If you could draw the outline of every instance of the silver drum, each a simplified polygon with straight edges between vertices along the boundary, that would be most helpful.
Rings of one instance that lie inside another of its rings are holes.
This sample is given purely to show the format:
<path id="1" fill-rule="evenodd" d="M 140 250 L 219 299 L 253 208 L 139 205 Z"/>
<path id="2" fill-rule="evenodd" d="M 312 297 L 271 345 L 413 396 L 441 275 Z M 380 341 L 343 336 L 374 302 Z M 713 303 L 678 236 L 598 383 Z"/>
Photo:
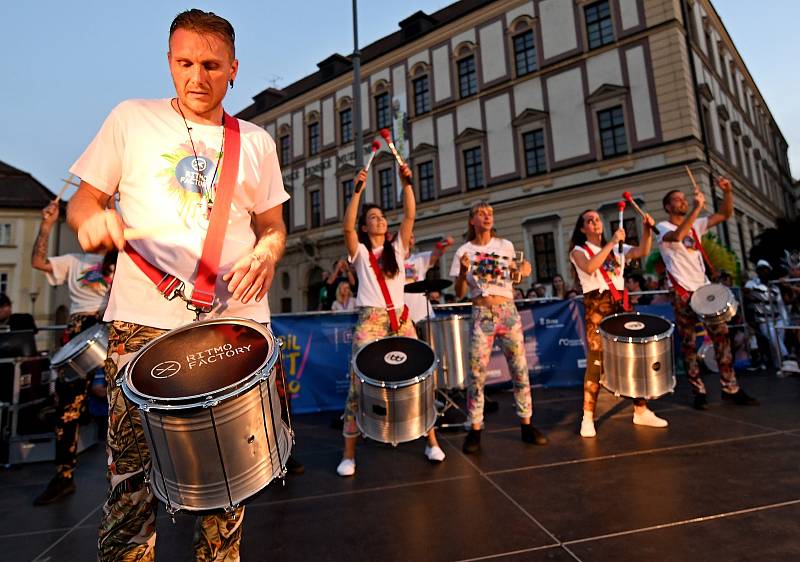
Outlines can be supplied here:
<path id="1" fill-rule="evenodd" d="M 371 342 L 357 351 L 352 360 L 352 367 L 356 377 L 355 383 L 358 387 L 359 401 L 356 419 L 358 427 L 365 436 L 378 441 L 395 445 L 399 443 L 414 440 L 427 434 L 434 426 L 437 416 L 434 400 L 435 388 L 434 372 L 437 361 L 433 350 L 423 341 L 406 337 L 386 337 Z"/>
<path id="2" fill-rule="evenodd" d="M 690 301 L 690 305 L 692 309 L 703 323 L 713 325 L 725 324 L 736 316 L 738 309 L 738 302 L 733 292 L 727 286 L 720 284 L 710 284 L 699 288 L 692 295 Z"/>
<path id="3" fill-rule="evenodd" d="M 73 338 L 57 351 L 51 359 L 51 368 L 61 370 L 69 367 L 79 377 L 71 376 L 65 372 L 66 379 L 86 378 L 96 369 L 103 366 L 107 355 L 108 341 L 108 327 L 104 324 L 96 324 L 83 331 Z"/>
<path id="4" fill-rule="evenodd" d="M 285 381 L 276 381 L 280 367 L 280 347 L 269 329 L 253 321 L 235 318 L 226 318 L 198 322 L 170 331 L 147 344 L 125 368 L 118 381 L 127 399 L 138 408 L 152 461 L 150 479 L 155 496 L 167 506 L 168 511 L 200 512 L 223 509 L 231 510 L 266 487 L 274 478 L 283 477 L 293 441 L 288 409 L 283 409 L 276 385 Z"/>
<path id="5" fill-rule="evenodd" d="M 614 394 L 633 398 L 653 399 L 673 391 L 676 384 L 674 369 L 673 324 L 663 317 L 635 312 L 615 314 L 602 319 L 598 330 L 603 340 L 603 372 L 600 383 Z"/>
<path id="6" fill-rule="evenodd" d="M 438 367 L 436 371 L 437 387 L 444 389 L 466 389 L 468 379 L 471 375 L 470 368 L 470 317 L 455 314 L 454 315 L 431 318 L 423 320 L 420 324 L 422 336 L 433 349 L 439 360 Z"/>

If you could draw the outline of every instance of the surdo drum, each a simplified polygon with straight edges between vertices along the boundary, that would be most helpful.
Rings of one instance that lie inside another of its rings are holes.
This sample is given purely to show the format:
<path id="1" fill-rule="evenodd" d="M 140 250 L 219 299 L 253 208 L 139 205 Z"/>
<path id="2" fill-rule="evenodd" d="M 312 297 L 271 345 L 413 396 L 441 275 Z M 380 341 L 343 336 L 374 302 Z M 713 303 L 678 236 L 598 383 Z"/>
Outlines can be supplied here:
<path id="1" fill-rule="evenodd" d="M 692 294 L 689 305 L 703 323 L 711 325 L 717 325 L 726 323 L 735 317 L 738 309 L 738 302 L 733 293 L 727 286 L 720 284 L 710 284 L 699 288 Z"/>
<path id="2" fill-rule="evenodd" d="M 357 351 L 352 360 L 359 396 L 359 409 L 356 417 L 357 425 L 364 435 L 374 440 L 395 445 L 424 436 L 434 426 L 437 416 L 434 402 L 435 380 L 433 375 L 437 362 L 434 351 L 423 341 L 406 337 L 386 337 L 371 342 Z"/>
<path id="3" fill-rule="evenodd" d="M 652 399 L 673 391 L 676 383 L 674 372 L 673 323 L 659 316 L 635 312 L 615 314 L 602 319 L 598 330 L 603 340 L 603 374 L 599 382 L 614 394 L 627 397 Z"/>
<path id="4" fill-rule="evenodd" d="M 65 372 L 63 376 L 68 380 L 74 380 L 78 378 L 86 379 L 96 369 L 103 366 L 107 355 L 108 341 L 108 327 L 104 324 L 96 324 L 83 331 L 69 341 L 54 354 L 51 360 L 51 368 L 58 370 L 69 368 L 73 373 Z"/>
<path id="5" fill-rule="evenodd" d="M 471 374 L 469 361 L 471 329 L 468 316 L 454 314 L 447 316 L 427 318 L 420 323 L 422 336 L 433 349 L 439 360 L 437 370 L 437 387 L 441 389 L 464 389 Z"/>
<path id="6" fill-rule="evenodd" d="M 151 454 L 150 484 L 156 497 L 163 502 L 171 513 L 180 510 L 199 512 L 223 509 L 231 510 L 267 486 L 272 480 L 285 474 L 285 465 L 294 440 L 288 413 L 283 410 L 276 384 L 277 370 L 281 368 L 279 344 L 269 329 L 253 321 L 235 318 L 225 318 L 197 322 L 171 331 L 148 343 L 125 368 L 118 382 L 128 400 L 138 407 L 144 432 Z"/>

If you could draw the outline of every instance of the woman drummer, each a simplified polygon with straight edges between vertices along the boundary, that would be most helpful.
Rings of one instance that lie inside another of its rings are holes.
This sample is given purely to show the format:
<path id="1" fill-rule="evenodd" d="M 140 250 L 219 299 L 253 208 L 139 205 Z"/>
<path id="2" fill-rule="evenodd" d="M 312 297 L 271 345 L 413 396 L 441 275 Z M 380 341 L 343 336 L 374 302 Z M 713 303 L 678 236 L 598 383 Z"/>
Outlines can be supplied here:
<path id="1" fill-rule="evenodd" d="M 355 269 L 359 285 L 356 304 L 359 315 L 353 334 L 352 348 L 353 357 L 360 348 L 376 338 L 391 336 L 417 337 L 414 325 L 408 317 L 408 310 L 404 304 L 404 257 L 409 246 L 416 214 L 411 171 L 405 165 L 400 168 L 400 175 L 403 185 L 403 215 L 398 233 L 391 242 L 387 234 L 387 221 L 383 211 L 378 205 L 365 205 L 356 226 L 356 217 L 361 197 L 361 190 L 367 178 L 367 172 L 362 169 L 356 177 L 356 188 L 344 214 L 343 231 L 349 260 Z M 355 472 L 355 458 L 356 442 L 360 433 L 356 421 L 359 399 L 358 388 L 355 382 L 355 375 L 351 370 L 350 385 L 344 415 L 344 446 L 343 457 L 337 468 L 339 476 L 352 476 Z M 446 458 L 436 439 L 435 431 L 430 429 L 424 454 L 432 462 L 440 462 Z M 383 296 L 384 287 L 388 293 L 390 302 Z"/>
<path id="2" fill-rule="evenodd" d="M 586 338 L 588 345 L 587 368 L 585 373 L 584 388 L 583 415 L 580 432 L 581 437 L 594 437 L 596 432 L 593 418 L 599 391 L 599 382 L 602 371 L 602 341 L 598 330 L 600 323 L 605 317 L 628 309 L 627 293 L 624 289 L 624 269 L 626 261 L 646 257 L 650 251 L 652 239 L 650 226 L 655 225 L 651 216 L 645 215 L 642 240 L 637 247 L 624 244 L 625 232 L 623 228 L 616 229 L 611 241 L 607 242 L 603 233 L 603 224 L 599 214 L 593 210 L 586 210 L 578 218 L 572 236 L 570 250 L 570 259 L 575 268 L 584 297 Z M 644 398 L 635 398 L 633 424 L 654 427 L 665 427 L 669 424 L 649 409 Z M 617 251 L 622 241 L 622 252 Z"/>

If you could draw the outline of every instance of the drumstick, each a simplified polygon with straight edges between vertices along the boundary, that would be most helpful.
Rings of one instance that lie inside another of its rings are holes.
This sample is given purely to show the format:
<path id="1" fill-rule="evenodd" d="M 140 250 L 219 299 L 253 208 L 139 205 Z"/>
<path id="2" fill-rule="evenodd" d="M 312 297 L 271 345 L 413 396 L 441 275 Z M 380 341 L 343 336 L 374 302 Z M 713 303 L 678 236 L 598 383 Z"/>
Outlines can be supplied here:
<path id="1" fill-rule="evenodd" d="M 692 172 L 688 166 L 686 164 L 685 169 L 690 179 L 693 186 L 695 192 L 699 192 L 701 190 L 696 182 Z"/>
<path id="2" fill-rule="evenodd" d="M 391 135 L 388 129 L 385 128 L 380 130 L 380 134 L 384 139 L 386 141 L 387 145 L 397 161 L 400 166 L 404 166 L 405 163 L 400 155 L 391 139 Z"/>
<path id="3" fill-rule="evenodd" d="M 371 154 L 365 167 L 365 172 L 368 172 L 375 157 L 377 153 L 380 148 L 380 142 L 377 140 L 373 140 L 371 147 Z M 363 187 L 364 181 L 358 181 L 355 187 L 355 192 L 359 193 Z"/>
<path id="4" fill-rule="evenodd" d="M 65 182 L 57 196 L 54 201 L 56 202 L 60 201 L 66 190 L 70 185 L 74 186 L 79 187 L 79 184 L 74 183 L 72 180 L 72 176 L 71 175 L 70 179 L 61 180 Z"/>
<path id="5" fill-rule="evenodd" d="M 640 206 L 636 202 L 633 198 L 630 192 L 627 191 L 623 193 L 623 197 L 644 220 L 646 214 Z M 654 225 L 649 225 L 653 232 L 657 235 L 660 233 L 658 228 Z"/>
<path id="6" fill-rule="evenodd" d="M 624 210 L 626 205 L 625 201 L 618 201 L 619 217 L 619 228 L 624 228 Z M 618 246 L 618 250 L 619 254 L 622 254 L 623 248 L 623 242 L 624 241 L 620 240 Z"/>

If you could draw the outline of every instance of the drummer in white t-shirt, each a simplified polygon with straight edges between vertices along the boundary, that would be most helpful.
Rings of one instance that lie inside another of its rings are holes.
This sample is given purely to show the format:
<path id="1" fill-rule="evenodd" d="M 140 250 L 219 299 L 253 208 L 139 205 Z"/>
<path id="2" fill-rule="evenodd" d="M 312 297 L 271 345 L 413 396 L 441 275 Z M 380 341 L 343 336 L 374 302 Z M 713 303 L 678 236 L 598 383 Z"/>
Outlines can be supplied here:
<path id="1" fill-rule="evenodd" d="M 378 338 L 389 336 L 417 337 L 416 331 L 404 303 L 404 259 L 411 240 L 416 211 L 411 172 L 407 166 L 401 166 L 400 175 L 403 182 L 403 214 L 398 234 L 391 239 L 387 236 L 388 226 L 383 210 L 377 205 L 365 204 L 357 223 L 356 218 L 361 200 L 362 188 L 367 178 L 367 172 L 362 169 L 356 177 L 354 193 L 346 209 L 343 221 L 343 232 L 349 260 L 355 270 L 359 285 L 356 303 L 359 315 L 352 337 L 353 357 L 361 347 Z M 355 382 L 355 372 L 350 371 L 350 385 L 343 418 L 344 451 L 342 459 L 337 467 L 337 473 L 344 477 L 355 475 L 356 466 L 355 460 L 356 444 L 360 431 L 356 422 L 359 403 L 358 387 Z M 424 453 L 430 462 L 442 462 L 445 456 L 436 439 L 435 429 L 428 431 Z M 378 275 L 371 265 L 371 253 L 374 258 L 391 300 L 391 307 L 384 296 Z"/>
<path id="2" fill-rule="evenodd" d="M 677 328 L 681 339 L 680 345 L 689 379 L 694 395 L 693 405 L 697 409 L 706 409 L 708 402 L 697 359 L 695 326 L 700 320 L 690 305 L 691 294 L 709 283 L 701 241 L 702 236 L 713 227 L 727 220 L 733 213 L 732 183 L 727 179 L 719 176 L 716 183 L 724 195 L 721 210 L 709 216 L 698 218 L 705 205 L 705 197 L 701 190 L 695 189 L 693 196 L 694 201 L 691 211 L 686 196 L 678 190 L 669 191 L 661 201 L 670 218 L 658 224 L 659 233 L 658 237 L 659 249 L 673 288 L 673 304 Z M 705 328 L 713 343 L 721 380 L 722 398 L 738 405 L 757 405 L 757 400 L 746 394 L 738 384 L 734 370 L 727 325 L 722 323 L 717 325 L 706 324 Z"/>
<path id="3" fill-rule="evenodd" d="M 405 283 L 408 284 L 424 280 L 428 271 L 435 266 L 448 247 L 452 245 L 454 241 L 451 236 L 437 242 L 433 251 L 410 253 L 415 243 L 415 237 L 412 232 L 410 243 L 409 252 L 405 259 L 404 269 L 405 273 Z M 422 293 L 406 293 L 404 297 L 409 310 L 409 316 L 415 325 L 429 316 L 434 317 L 434 310 L 430 308 L 427 295 Z"/>
<path id="4" fill-rule="evenodd" d="M 595 437 L 594 415 L 599 391 L 599 383 L 602 372 L 602 340 L 597 331 L 601 322 L 605 317 L 629 309 L 624 283 L 624 270 L 626 261 L 645 257 L 649 254 L 652 242 L 651 226 L 655 223 L 648 214 L 644 219 L 644 231 L 640 244 L 635 247 L 624 244 L 625 232 L 623 228 L 617 229 L 610 241 L 606 241 L 603 231 L 603 221 L 595 210 L 587 210 L 579 215 L 571 238 L 570 260 L 574 266 L 583 292 L 585 312 L 585 324 L 588 353 L 584 384 L 583 415 L 580 432 L 581 437 Z M 669 423 L 658 416 L 648 408 L 644 398 L 635 398 L 634 404 L 633 424 L 653 427 L 666 427 Z M 622 252 L 618 251 L 622 242 Z"/>
<path id="5" fill-rule="evenodd" d="M 501 344 L 513 380 L 516 409 L 521 425 L 522 442 L 540 445 L 548 444 L 547 438 L 532 425 L 532 401 L 521 320 L 514 302 L 513 285 L 516 276 L 517 282 L 531 273 L 531 265 L 526 261 L 518 262 L 513 244 L 509 241 L 495 236 L 493 207 L 486 201 L 479 201 L 470 208 L 468 227 L 467 242 L 457 249 L 450 272 L 451 277 L 455 277 L 456 298 L 462 299 L 468 292 L 472 302 L 470 357 L 471 374 L 467 395 L 467 406 L 471 427 L 461 449 L 468 454 L 479 452 L 484 410 L 484 389 L 491 352 L 495 339 Z"/>

